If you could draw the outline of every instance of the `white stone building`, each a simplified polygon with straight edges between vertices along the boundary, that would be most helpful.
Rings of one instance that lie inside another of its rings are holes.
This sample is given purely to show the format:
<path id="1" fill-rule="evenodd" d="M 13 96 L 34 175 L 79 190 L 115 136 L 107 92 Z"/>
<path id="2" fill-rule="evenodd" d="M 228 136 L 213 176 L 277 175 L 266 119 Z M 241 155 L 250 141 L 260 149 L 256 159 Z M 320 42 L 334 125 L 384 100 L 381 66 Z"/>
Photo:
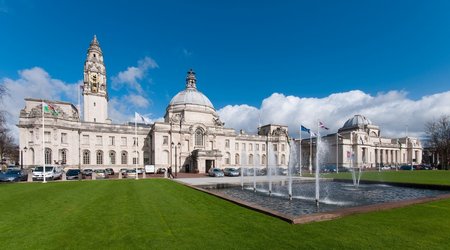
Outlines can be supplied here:
<path id="1" fill-rule="evenodd" d="M 422 145 L 418 139 L 412 137 L 386 138 L 381 136 L 380 128 L 372 123 L 369 119 L 361 115 L 356 115 L 346 121 L 342 128 L 338 129 L 338 133 L 329 134 L 321 138 L 322 145 L 326 148 L 322 161 L 323 166 L 330 165 L 336 165 L 336 161 L 339 167 L 354 167 L 373 168 L 383 166 L 397 166 L 405 164 L 418 164 L 422 162 Z M 308 138 L 302 140 L 302 164 L 303 168 L 315 168 L 316 158 L 316 137 L 311 140 Z M 312 142 L 312 154 L 310 157 L 311 147 Z"/>
<path id="2" fill-rule="evenodd" d="M 158 169 L 173 166 L 174 171 L 206 173 L 210 167 L 243 166 L 257 164 L 263 166 L 270 162 L 286 168 L 289 157 L 288 130 L 286 126 L 269 124 L 258 128 L 257 135 L 249 135 L 242 132 L 236 133 L 234 129 L 225 127 L 209 99 L 197 89 L 195 73 L 191 70 L 187 74 L 185 88 L 174 97 L 167 107 L 163 122 L 156 122 L 152 124 L 138 124 L 136 132 L 134 123 L 122 124 L 114 124 L 108 117 L 108 90 L 106 72 L 102 51 L 95 36 L 88 50 L 84 67 L 83 102 L 83 120 L 78 110 L 73 104 L 60 101 L 27 98 L 25 106 L 21 111 L 18 125 L 20 135 L 19 140 L 20 148 L 23 152 L 24 167 L 46 164 L 60 164 L 68 168 L 100 168 L 111 167 L 116 169 L 154 164 Z M 44 113 L 45 126 L 43 130 L 42 107 L 43 103 L 49 104 L 56 112 Z M 273 159 L 266 158 L 270 150 L 270 155 Z"/>

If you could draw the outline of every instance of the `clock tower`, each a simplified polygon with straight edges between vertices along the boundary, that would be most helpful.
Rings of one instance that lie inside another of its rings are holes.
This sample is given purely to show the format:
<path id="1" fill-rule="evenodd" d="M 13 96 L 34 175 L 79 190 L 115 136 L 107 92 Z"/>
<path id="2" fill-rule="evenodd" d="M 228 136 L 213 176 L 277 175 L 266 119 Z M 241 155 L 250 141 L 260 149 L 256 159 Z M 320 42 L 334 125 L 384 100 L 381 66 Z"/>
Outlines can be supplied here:
<path id="1" fill-rule="evenodd" d="M 87 57 L 84 66 L 84 84 L 83 86 L 84 122 L 110 123 L 108 115 L 108 100 L 106 80 L 106 72 L 103 58 L 103 54 L 96 36 L 94 37 L 87 52 Z"/>

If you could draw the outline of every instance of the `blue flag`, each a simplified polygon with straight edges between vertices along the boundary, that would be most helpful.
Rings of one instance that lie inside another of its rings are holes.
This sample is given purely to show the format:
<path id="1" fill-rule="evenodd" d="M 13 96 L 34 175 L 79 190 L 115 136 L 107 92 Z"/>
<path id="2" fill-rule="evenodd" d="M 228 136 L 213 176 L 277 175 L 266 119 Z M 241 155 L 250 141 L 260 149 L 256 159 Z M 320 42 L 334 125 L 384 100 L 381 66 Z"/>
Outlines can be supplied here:
<path id="1" fill-rule="evenodd" d="M 310 129 L 307 128 L 302 125 L 301 126 L 301 131 L 306 131 L 304 132 L 310 133 Z"/>

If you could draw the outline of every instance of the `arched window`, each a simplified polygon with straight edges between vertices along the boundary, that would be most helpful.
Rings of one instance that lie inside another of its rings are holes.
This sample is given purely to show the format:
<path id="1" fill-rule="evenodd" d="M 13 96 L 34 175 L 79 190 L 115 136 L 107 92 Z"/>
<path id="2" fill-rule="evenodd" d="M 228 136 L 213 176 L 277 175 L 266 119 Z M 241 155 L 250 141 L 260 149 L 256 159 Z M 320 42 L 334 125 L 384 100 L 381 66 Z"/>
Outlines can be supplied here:
<path id="1" fill-rule="evenodd" d="M 266 165 L 266 155 L 264 154 L 263 153 L 261 161 L 261 165 Z"/>
<path id="2" fill-rule="evenodd" d="M 90 164 L 90 151 L 88 150 L 84 150 L 83 153 L 83 164 Z"/>
<path id="3" fill-rule="evenodd" d="M 286 164 L 285 161 L 285 156 L 286 155 L 282 154 L 281 159 L 281 165 L 285 165 Z"/>
<path id="4" fill-rule="evenodd" d="M 109 154 L 110 164 L 115 165 L 116 163 L 116 155 L 115 151 L 110 151 Z"/>
<path id="5" fill-rule="evenodd" d="M 52 150 L 49 148 L 45 148 L 45 164 L 52 164 Z"/>
<path id="6" fill-rule="evenodd" d="M 240 158 L 239 154 L 235 154 L 235 164 L 237 165 L 241 164 L 238 162 L 240 162 Z"/>
<path id="7" fill-rule="evenodd" d="M 202 146 L 204 145 L 203 134 L 203 130 L 201 128 L 197 128 L 195 132 L 195 146 Z"/>
<path id="8" fill-rule="evenodd" d="M 61 164 L 66 164 L 67 162 L 67 149 L 63 149 L 62 151 L 61 149 Z"/>
<path id="9" fill-rule="evenodd" d="M 99 150 L 98 152 L 97 150 L 96 157 L 96 164 L 102 165 L 103 163 L 103 151 Z"/>
<path id="10" fill-rule="evenodd" d="M 225 157 L 225 163 L 226 165 L 230 165 L 230 160 L 231 156 L 229 152 L 226 152 Z"/>
<path id="11" fill-rule="evenodd" d="M 31 160 L 31 164 L 33 165 L 37 164 L 35 162 L 35 153 L 33 148 L 30 148 Z"/>
<path id="12" fill-rule="evenodd" d="M 250 154 L 249 157 L 248 161 L 248 165 L 253 165 L 254 164 L 253 161 L 253 154 Z"/>
<path id="13" fill-rule="evenodd" d="M 121 156 L 121 164 L 128 164 L 128 155 L 126 151 L 122 151 Z"/>

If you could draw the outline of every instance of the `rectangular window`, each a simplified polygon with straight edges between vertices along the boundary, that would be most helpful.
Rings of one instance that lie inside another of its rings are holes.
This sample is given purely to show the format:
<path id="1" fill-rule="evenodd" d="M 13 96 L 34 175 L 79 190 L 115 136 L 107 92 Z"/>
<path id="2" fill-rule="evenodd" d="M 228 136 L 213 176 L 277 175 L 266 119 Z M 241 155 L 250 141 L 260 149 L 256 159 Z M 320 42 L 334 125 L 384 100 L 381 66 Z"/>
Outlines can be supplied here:
<path id="1" fill-rule="evenodd" d="M 61 143 L 63 144 L 67 144 L 67 133 L 61 133 Z"/>
<path id="2" fill-rule="evenodd" d="M 102 145 L 102 136 L 96 136 L 96 145 Z"/>
<path id="3" fill-rule="evenodd" d="M 168 145 L 168 136 L 163 136 L 163 145 Z"/>
<path id="4" fill-rule="evenodd" d="M 231 140 L 227 139 L 225 141 L 225 148 L 229 148 L 230 146 L 230 141 Z"/>
<path id="5" fill-rule="evenodd" d="M 51 142 L 51 133 L 49 132 L 44 132 L 44 136 L 45 142 L 49 142 L 47 143 Z"/>
<path id="6" fill-rule="evenodd" d="M 29 142 L 33 142 L 34 140 L 34 132 L 32 131 L 30 131 L 29 136 Z"/>
<path id="7" fill-rule="evenodd" d="M 262 144 L 262 151 L 266 151 L 266 149 L 265 144 Z"/>
<path id="8" fill-rule="evenodd" d="M 283 151 L 284 153 L 285 149 L 285 144 L 281 144 L 281 151 Z"/>
<path id="9" fill-rule="evenodd" d="M 115 137 L 113 136 L 109 136 L 108 145 L 110 146 L 114 146 L 115 144 Z"/>
<path id="10" fill-rule="evenodd" d="M 138 146 L 138 138 L 137 137 L 133 137 L 133 146 Z"/>
<path id="11" fill-rule="evenodd" d="M 278 151 L 278 149 L 277 144 L 273 144 L 273 151 L 276 151 L 274 152 Z"/>
<path id="12" fill-rule="evenodd" d="M 259 151 L 259 144 L 255 144 L 256 148 L 256 151 Z"/>
<path id="13" fill-rule="evenodd" d="M 251 142 L 249 145 L 249 151 L 253 151 L 253 144 Z"/>
<path id="14" fill-rule="evenodd" d="M 89 135 L 83 135 L 83 138 L 82 143 L 85 145 L 89 145 Z"/>
<path id="15" fill-rule="evenodd" d="M 235 143 L 235 150 L 239 150 L 239 143 Z"/>
<path id="16" fill-rule="evenodd" d="M 125 137 L 121 137 L 121 146 L 127 146 L 127 138 Z"/>
<path id="17" fill-rule="evenodd" d="M 246 144 L 244 143 L 242 143 L 242 150 L 245 151 L 246 149 Z"/>

